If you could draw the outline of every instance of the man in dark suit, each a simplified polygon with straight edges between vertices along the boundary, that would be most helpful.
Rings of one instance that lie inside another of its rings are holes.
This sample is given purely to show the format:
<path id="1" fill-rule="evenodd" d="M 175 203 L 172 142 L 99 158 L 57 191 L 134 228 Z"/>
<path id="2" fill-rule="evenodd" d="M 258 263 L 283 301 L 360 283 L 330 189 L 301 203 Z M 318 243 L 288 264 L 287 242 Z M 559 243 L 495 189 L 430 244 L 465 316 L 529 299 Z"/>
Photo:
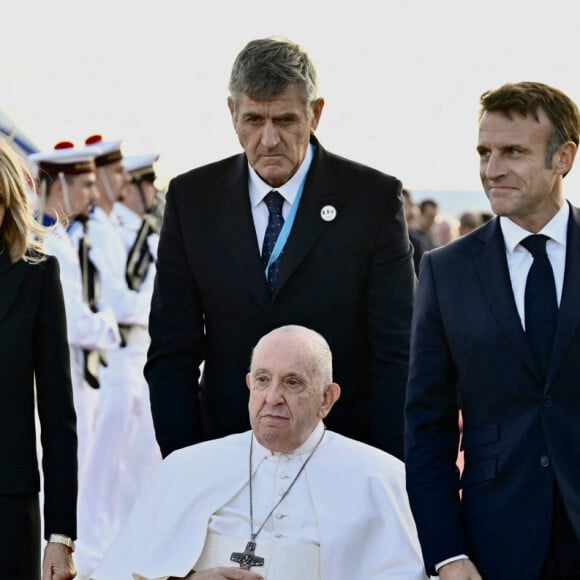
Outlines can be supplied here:
<path id="1" fill-rule="evenodd" d="M 481 180 L 496 217 L 469 235 L 424 255 L 413 317 L 410 368 L 406 407 L 406 452 L 407 486 L 428 572 L 438 569 L 441 579 L 580 579 L 580 302 L 580 211 L 564 200 L 563 179 L 573 165 L 579 140 L 580 122 L 577 106 L 559 90 L 540 83 L 524 82 L 504 86 L 482 94 L 478 146 Z M 463 419 L 464 469 L 460 478 L 455 466 L 458 448 L 458 410 L 460 403 Z M 531 244 L 538 242 L 544 247 L 537 250 Z"/>
<path id="2" fill-rule="evenodd" d="M 149 386 L 157 438 L 164 456 L 182 446 L 248 429 L 244 381 L 253 345 L 266 332 L 284 324 L 298 324 L 313 328 L 327 339 L 336 355 L 334 373 L 344 392 L 328 427 L 402 457 L 404 393 L 408 368 L 408 345 L 414 285 L 412 254 L 402 208 L 400 180 L 327 152 L 314 136 L 325 102 L 317 96 L 317 78 L 313 64 L 300 47 L 285 39 L 269 38 L 250 42 L 237 57 L 230 78 L 228 104 L 236 132 L 245 153 L 193 170 L 174 179 L 169 186 L 159 247 L 157 276 L 150 317 L 151 344 L 145 373 Z"/>

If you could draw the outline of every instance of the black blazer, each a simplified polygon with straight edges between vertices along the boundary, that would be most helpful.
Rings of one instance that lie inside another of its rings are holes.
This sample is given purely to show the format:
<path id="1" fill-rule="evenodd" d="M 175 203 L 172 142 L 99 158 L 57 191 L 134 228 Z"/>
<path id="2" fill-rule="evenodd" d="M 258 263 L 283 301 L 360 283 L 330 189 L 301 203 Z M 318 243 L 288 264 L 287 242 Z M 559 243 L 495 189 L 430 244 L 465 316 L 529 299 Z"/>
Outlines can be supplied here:
<path id="1" fill-rule="evenodd" d="M 39 264 L 32 264 L 21 260 L 15 264 L 11 263 L 7 248 L 2 248 L 0 255 L 0 441 L 0 494 L 30 494 L 40 491 L 40 481 L 37 458 L 35 419 L 35 403 L 38 408 L 41 431 L 43 466 L 45 537 L 54 532 L 76 537 L 77 461 L 76 419 L 73 404 L 65 313 L 57 259 L 51 256 Z"/>
<path id="2" fill-rule="evenodd" d="M 246 379 L 252 348 L 261 336 L 278 326 L 295 323 L 315 329 L 327 339 L 334 354 L 334 379 L 342 386 L 342 396 L 326 421 L 328 427 L 402 457 L 404 391 L 408 369 L 408 342 L 415 281 L 410 243 L 402 210 L 401 183 L 395 178 L 329 153 L 314 139 L 316 149 L 292 231 L 282 255 L 276 290 L 270 298 L 261 260 L 249 201 L 247 158 L 242 154 L 191 171 L 174 179 L 170 184 L 159 246 L 156 283 L 151 307 L 150 330 L 152 339 L 145 374 L 149 384 L 156 434 L 163 454 L 198 441 L 249 429 Z M 334 206 L 338 216 L 332 221 L 323 221 L 320 210 L 327 205 Z M 203 374 L 198 389 L 199 365 L 203 362 Z"/>
<path id="3" fill-rule="evenodd" d="M 544 383 L 525 336 L 513 296 L 501 230 L 497 219 L 443 248 L 425 254 L 422 260 L 412 329 L 411 358 L 406 409 L 406 457 L 407 487 L 427 567 L 463 552 L 471 556 L 483 577 L 495 580 L 538 577 L 547 552 L 551 527 L 554 486 L 556 481 L 576 533 L 580 535 L 580 211 L 572 206 L 568 229 L 565 275 L 552 361 L 547 379 Z M 464 473 L 459 483 L 455 465 L 458 441 L 457 422 L 457 396 L 461 401 L 463 424 Z M 459 484 L 462 488 L 462 502 L 458 496 Z"/>

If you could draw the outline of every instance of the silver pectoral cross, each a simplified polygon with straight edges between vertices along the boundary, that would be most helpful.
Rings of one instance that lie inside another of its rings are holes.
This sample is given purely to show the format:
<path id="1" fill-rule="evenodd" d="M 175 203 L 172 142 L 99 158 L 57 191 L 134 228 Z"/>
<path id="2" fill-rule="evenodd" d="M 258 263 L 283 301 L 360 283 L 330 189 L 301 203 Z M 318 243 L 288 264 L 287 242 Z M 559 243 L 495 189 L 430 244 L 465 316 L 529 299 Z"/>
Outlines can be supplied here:
<path id="1" fill-rule="evenodd" d="M 244 568 L 249 570 L 250 567 L 257 566 L 264 566 L 264 558 L 255 555 L 254 552 L 256 548 L 256 543 L 250 540 L 247 544 L 243 553 L 239 552 L 233 552 L 231 555 L 230 560 L 239 564 L 240 568 Z"/>

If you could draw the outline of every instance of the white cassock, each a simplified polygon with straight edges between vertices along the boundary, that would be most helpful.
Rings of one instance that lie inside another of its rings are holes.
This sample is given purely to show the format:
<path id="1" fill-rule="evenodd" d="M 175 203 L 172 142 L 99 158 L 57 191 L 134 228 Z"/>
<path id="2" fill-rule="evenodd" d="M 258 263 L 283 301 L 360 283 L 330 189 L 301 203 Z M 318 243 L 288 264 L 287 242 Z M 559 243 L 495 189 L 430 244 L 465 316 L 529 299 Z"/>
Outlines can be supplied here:
<path id="1" fill-rule="evenodd" d="M 265 566 L 251 568 L 268 580 L 379 580 L 426 580 L 415 526 L 406 495 L 403 463 L 385 452 L 327 430 L 322 442 L 286 497 L 274 511 L 257 537 L 255 554 L 265 558 Z M 249 452 L 251 435 L 250 431 L 179 449 L 166 458 L 149 486 L 141 497 L 92 578 L 96 580 L 163 580 L 171 576 L 184 577 L 194 568 L 199 571 L 215 566 L 238 566 L 229 560 L 232 551 L 243 552 L 250 535 L 249 500 Z M 254 531 L 258 529 L 265 517 L 288 487 L 320 437 L 323 427 L 321 423 L 301 448 L 292 453 L 272 453 L 254 441 L 253 465 Z"/>

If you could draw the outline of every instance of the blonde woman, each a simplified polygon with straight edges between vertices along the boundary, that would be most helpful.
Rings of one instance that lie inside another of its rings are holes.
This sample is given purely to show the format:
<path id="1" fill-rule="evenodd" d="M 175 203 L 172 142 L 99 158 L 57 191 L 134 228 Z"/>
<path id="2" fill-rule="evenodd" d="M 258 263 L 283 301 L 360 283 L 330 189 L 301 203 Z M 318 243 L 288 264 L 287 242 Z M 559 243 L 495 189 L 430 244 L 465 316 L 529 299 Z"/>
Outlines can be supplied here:
<path id="1" fill-rule="evenodd" d="M 51 256 L 43 255 L 37 242 L 31 240 L 42 238 L 43 230 L 33 219 L 26 187 L 32 182 L 25 165 L 6 141 L 0 140 L 0 441 L 0 555 L 1 577 L 16 580 L 34 580 L 41 577 L 41 525 L 39 498 L 40 476 L 37 458 L 35 423 L 35 405 L 40 419 L 43 463 L 44 503 L 44 536 L 48 540 L 42 561 L 42 580 L 65 580 L 76 576 L 72 555 L 76 530 L 77 470 L 75 411 L 73 406 L 65 314 L 57 260 Z"/>

